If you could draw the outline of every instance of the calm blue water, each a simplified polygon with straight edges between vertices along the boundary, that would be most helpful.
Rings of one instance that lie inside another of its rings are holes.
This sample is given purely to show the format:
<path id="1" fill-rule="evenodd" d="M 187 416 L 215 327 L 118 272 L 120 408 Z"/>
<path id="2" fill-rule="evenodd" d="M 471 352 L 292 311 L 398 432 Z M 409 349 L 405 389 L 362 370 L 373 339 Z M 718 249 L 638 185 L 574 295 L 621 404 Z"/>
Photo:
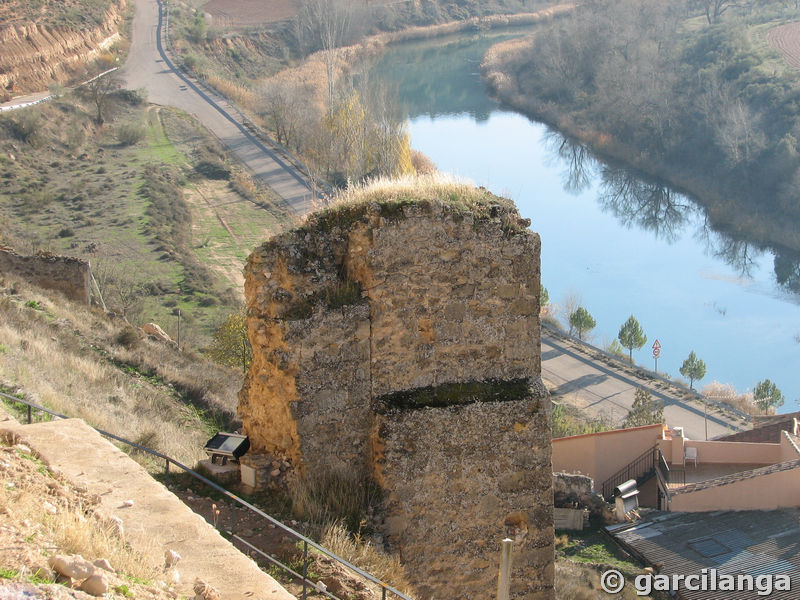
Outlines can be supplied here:
<path id="1" fill-rule="evenodd" d="M 588 338 L 600 347 L 615 338 L 621 324 L 634 313 L 648 336 L 646 347 L 633 353 L 635 361 L 653 368 L 651 344 L 657 338 L 662 346 L 658 371 L 679 377 L 679 367 L 692 349 L 707 363 L 708 371 L 700 386 L 715 380 L 732 384 L 740 391 L 751 390 L 759 379 L 771 378 L 788 398 L 782 410 L 800 409 L 800 379 L 797 374 L 800 331 L 800 300 L 776 284 L 772 252 L 760 252 L 747 244 L 735 244 L 704 227 L 703 212 L 684 197 L 588 158 L 572 163 L 560 136 L 516 113 L 504 111 L 486 96 L 476 70 L 480 57 L 493 40 L 476 38 L 441 44 L 406 45 L 391 51 L 374 70 L 400 86 L 397 92 L 407 107 L 412 146 L 429 156 L 441 170 L 467 178 L 513 200 L 542 238 L 542 279 L 553 305 L 564 305 L 566 296 L 577 296 L 598 323 Z M 583 185 L 575 186 L 576 169 L 569 164 L 583 165 Z"/>

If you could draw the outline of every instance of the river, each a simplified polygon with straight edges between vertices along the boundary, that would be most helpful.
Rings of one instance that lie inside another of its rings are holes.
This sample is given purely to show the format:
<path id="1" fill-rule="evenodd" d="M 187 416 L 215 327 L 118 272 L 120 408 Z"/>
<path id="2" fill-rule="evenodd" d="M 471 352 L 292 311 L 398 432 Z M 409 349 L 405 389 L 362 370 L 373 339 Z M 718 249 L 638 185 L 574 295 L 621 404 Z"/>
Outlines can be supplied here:
<path id="1" fill-rule="evenodd" d="M 761 250 L 757 241 L 734 240 L 709 228 L 701 207 L 661 183 L 643 180 L 634 173 L 596 160 L 583 146 L 571 142 L 546 126 L 502 108 L 488 96 L 479 75 L 480 58 L 493 43 L 512 36 L 508 33 L 465 36 L 393 46 L 371 70 L 370 78 L 395 88 L 408 117 L 412 147 L 429 156 L 440 170 L 460 176 L 512 199 L 542 238 L 542 280 L 562 324 L 566 319 L 558 311 L 577 299 L 598 322 L 587 339 L 602 348 L 615 338 L 621 324 L 633 313 L 649 338 L 644 348 L 633 353 L 635 361 L 653 369 L 652 344 L 657 339 L 662 346 L 657 371 L 677 378 L 683 361 L 693 349 L 708 367 L 699 387 L 714 381 L 732 385 L 740 392 L 751 390 L 760 379 L 771 378 L 787 397 L 781 411 L 800 410 L 800 378 L 797 373 L 800 350 L 800 296 L 776 280 L 776 257 L 771 250 Z"/>

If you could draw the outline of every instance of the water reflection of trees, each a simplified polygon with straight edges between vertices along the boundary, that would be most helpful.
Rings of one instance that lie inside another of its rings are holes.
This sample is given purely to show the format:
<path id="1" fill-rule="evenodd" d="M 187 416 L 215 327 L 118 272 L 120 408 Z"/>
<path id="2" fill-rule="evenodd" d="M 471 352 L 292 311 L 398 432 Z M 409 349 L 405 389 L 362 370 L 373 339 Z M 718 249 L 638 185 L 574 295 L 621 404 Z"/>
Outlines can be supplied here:
<path id="1" fill-rule="evenodd" d="M 735 238 L 731 235 L 712 228 L 706 215 L 704 216 L 697 229 L 695 237 L 705 244 L 707 254 L 721 260 L 734 269 L 742 277 L 751 277 L 755 260 L 762 256 L 764 251 L 756 247 L 749 241 Z"/>
<path id="2" fill-rule="evenodd" d="M 635 225 L 653 233 L 658 238 L 671 243 L 677 240 L 685 226 L 699 210 L 685 197 L 662 184 L 643 180 L 628 170 L 604 165 L 601 171 L 601 187 L 598 200 L 603 211 L 613 214 L 624 225 L 629 228 Z"/>
<path id="3" fill-rule="evenodd" d="M 779 251 L 775 253 L 774 262 L 774 270 L 778 284 L 787 291 L 800 295 L 800 254 L 793 252 L 785 252 Z"/>
<path id="4" fill-rule="evenodd" d="M 562 135 L 558 132 L 548 128 L 544 135 L 543 145 L 553 158 L 552 162 L 562 162 L 565 166 L 562 175 L 562 184 L 565 190 L 571 193 L 577 194 L 587 189 L 590 185 L 598 163 L 586 145 Z"/>
<path id="5" fill-rule="evenodd" d="M 639 227 L 670 243 L 677 240 L 688 226 L 696 224 L 695 238 L 705 244 L 706 253 L 722 261 L 743 277 L 751 277 L 757 260 L 767 251 L 774 252 L 774 272 L 776 281 L 784 290 L 800 296 L 800 253 L 769 248 L 758 240 L 747 240 L 713 228 L 704 210 L 687 197 L 656 181 L 642 179 L 638 174 L 626 169 L 603 164 L 594 157 L 586 145 L 568 138 L 553 130 L 548 130 L 543 143 L 550 155 L 552 163 L 563 165 L 562 184 L 565 190 L 572 193 L 579 193 L 589 188 L 596 173 L 599 177 L 598 201 L 603 211 L 612 214 L 626 227 Z"/>
<path id="6" fill-rule="evenodd" d="M 470 36 L 460 35 L 444 43 L 440 40 L 429 40 L 395 46 L 390 53 L 386 53 L 371 69 L 375 81 L 386 81 L 399 90 L 399 103 L 406 107 L 409 119 L 424 115 L 434 118 L 447 114 L 468 114 L 478 122 L 486 121 L 498 104 L 486 94 L 479 71 L 479 66 L 483 55 L 491 45 L 512 36 L 508 35 Z"/>

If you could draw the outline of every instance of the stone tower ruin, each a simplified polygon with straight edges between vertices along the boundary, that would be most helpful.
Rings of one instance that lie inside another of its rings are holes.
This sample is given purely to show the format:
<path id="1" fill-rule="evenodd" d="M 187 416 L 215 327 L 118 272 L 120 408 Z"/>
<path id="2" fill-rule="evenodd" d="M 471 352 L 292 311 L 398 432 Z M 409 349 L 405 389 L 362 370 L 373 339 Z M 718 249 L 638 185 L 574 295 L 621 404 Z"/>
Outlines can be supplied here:
<path id="1" fill-rule="evenodd" d="M 264 487 L 281 471 L 274 464 L 290 465 L 296 478 L 315 478 L 331 472 L 363 473 L 379 486 L 383 494 L 381 530 L 391 550 L 400 554 L 419 598 L 494 598 L 501 540 L 508 535 L 515 540 L 512 598 L 541 599 L 553 598 L 552 480 L 549 399 L 541 382 L 539 236 L 529 230 L 511 202 L 479 189 L 443 184 L 426 194 L 377 188 L 361 192 L 360 198 L 312 215 L 303 226 L 272 239 L 254 251 L 247 262 L 245 287 L 253 362 L 240 396 L 239 410 L 252 452 L 242 461 L 257 486 Z"/>

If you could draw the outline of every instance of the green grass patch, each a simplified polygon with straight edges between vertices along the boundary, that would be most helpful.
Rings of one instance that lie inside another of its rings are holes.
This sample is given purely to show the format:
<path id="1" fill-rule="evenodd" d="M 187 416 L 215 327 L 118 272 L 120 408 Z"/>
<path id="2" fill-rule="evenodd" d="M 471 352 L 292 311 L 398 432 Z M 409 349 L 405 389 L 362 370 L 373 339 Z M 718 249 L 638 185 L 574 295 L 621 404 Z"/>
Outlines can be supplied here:
<path id="1" fill-rule="evenodd" d="M 446 384 L 393 393 L 377 398 L 377 406 L 386 409 L 398 408 L 403 409 L 415 409 L 425 407 L 441 407 L 462 405 L 480 402 L 507 402 L 520 400 L 531 397 L 532 393 L 528 379 L 516 379 L 508 381 L 493 380 Z"/>
<path id="2" fill-rule="evenodd" d="M 39 473 L 46 476 L 51 476 L 50 471 L 46 464 L 39 458 L 32 454 L 21 450 L 17 449 L 17 454 L 22 458 L 30 461 L 35 464 Z"/>
<path id="3" fill-rule="evenodd" d="M 563 558 L 575 562 L 618 569 L 626 574 L 638 574 L 641 570 L 640 566 L 626 557 L 617 544 L 598 531 L 593 529 L 581 531 L 556 531 L 555 542 L 557 558 Z"/>
<path id="4" fill-rule="evenodd" d="M 271 211 L 237 195 L 226 182 L 210 181 L 194 173 L 192 164 L 210 155 L 228 163 L 224 150 L 194 119 L 170 109 L 151 109 L 115 96 L 107 125 L 100 129 L 92 120 L 92 107 L 72 95 L 24 111 L 31 116 L 21 123 L 18 117 L 0 117 L 0 144 L 14 144 L 13 157 L 0 156 L 0 213 L 5 217 L 3 241 L 25 255 L 41 250 L 90 260 L 109 310 L 125 315 L 131 323 L 157 322 L 175 339 L 178 321 L 172 309 L 182 309 L 182 341 L 195 348 L 203 346 L 221 317 L 240 301 L 241 271 L 249 252 L 273 232 L 277 220 Z M 195 224 L 196 205 L 187 206 L 185 189 L 225 190 L 224 198 L 210 199 L 209 217 Z M 118 125 L 137 122 L 145 125 L 145 137 L 131 146 L 119 144 Z M 232 234 L 219 222 L 215 210 L 224 218 Z M 206 236 L 205 227 L 214 227 Z M 209 239 L 207 247 L 197 248 Z"/>
<path id="5" fill-rule="evenodd" d="M 134 595 L 127 584 L 121 584 L 114 587 L 114 591 L 121 595 L 125 597 L 134 597 Z"/>
<path id="6" fill-rule="evenodd" d="M 148 145 L 141 150 L 140 156 L 146 160 L 156 160 L 159 162 L 175 166 L 179 166 L 186 163 L 186 157 L 180 152 L 176 148 L 167 136 L 161 116 L 162 111 L 167 109 L 156 109 L 147 111 L 147 133 Z"/>

